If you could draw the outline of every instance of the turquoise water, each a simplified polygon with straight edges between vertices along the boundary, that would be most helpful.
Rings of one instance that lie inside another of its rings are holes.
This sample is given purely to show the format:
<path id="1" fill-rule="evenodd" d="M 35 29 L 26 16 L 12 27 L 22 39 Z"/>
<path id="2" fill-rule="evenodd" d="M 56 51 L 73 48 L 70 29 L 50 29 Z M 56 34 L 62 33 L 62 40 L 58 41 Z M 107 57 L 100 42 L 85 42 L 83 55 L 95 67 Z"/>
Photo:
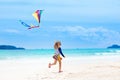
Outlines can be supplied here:
<path id="1" fill-rule="evenodd" d="M 46 57 L 50 57 L 54 54 L 54 50 L 52 49 L 38 49 L 34 50 L 0 50 L 0 60 L 9 59 L 14 59 L 29 58 L 39 58 Z M 86 56 L 96 56 L 111 55 L 120 55 L 120 49 L 64 49 L 62 50 L 65 56 L 69 57 L 73 57 Z"/>

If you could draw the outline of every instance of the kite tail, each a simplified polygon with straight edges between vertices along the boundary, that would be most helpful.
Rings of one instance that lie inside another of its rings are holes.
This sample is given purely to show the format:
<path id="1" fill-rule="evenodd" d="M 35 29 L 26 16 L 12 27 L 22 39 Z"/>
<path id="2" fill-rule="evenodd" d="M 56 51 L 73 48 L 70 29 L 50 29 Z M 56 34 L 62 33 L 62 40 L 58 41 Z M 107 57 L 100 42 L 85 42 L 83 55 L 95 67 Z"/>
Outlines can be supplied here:
<path id="1" fill-rule="evenodd" d="M 21 24 L 27 27 L 32 27 L 21 20 L 19 20 Z"/>

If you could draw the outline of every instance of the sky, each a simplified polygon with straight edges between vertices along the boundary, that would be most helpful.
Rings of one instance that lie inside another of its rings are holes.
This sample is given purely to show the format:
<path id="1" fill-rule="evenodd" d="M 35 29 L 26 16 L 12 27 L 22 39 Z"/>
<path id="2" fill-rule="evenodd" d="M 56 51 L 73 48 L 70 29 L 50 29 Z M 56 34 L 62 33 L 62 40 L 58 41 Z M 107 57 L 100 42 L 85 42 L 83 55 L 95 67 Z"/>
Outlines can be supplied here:
<path id="1" fill-rule="evenodd" d="M 30 49 L 53 48 L 54 42 L 57 41 L 61 41 L 62 45 L 62 48 L 105 48 L 113 44 L 120 44 L 120 0 L 29 0 L 31 1 L 25 0 L 0 0 L 0 45 L 14 45 L 20 47 L 24 47 L 28 49 Z M 40 28 L 33 29 L 29 30 L 27 28 L 20 24 L 19 20 L 23 20 L 25 22 L 29 24 L 38 24 L 32 15 L 32 13 L 39 9 L 44 10 L 41 16 L 41 19 Z"/>

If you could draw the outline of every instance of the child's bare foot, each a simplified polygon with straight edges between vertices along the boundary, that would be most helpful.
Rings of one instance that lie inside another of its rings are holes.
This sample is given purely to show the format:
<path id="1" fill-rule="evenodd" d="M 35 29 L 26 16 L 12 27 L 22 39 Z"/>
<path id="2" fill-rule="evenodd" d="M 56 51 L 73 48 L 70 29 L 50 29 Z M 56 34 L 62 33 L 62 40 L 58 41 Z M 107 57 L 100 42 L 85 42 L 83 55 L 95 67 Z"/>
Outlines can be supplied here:
<path id="1" fill-rule="evenodd" d="M 59 71 L 59 73 L 60 73 L 64 71 Z"/>
<path id="2" fill-rule="evenodd" d="M 48 67 L 51 68 L 51 64 L 49 63 Z"/>

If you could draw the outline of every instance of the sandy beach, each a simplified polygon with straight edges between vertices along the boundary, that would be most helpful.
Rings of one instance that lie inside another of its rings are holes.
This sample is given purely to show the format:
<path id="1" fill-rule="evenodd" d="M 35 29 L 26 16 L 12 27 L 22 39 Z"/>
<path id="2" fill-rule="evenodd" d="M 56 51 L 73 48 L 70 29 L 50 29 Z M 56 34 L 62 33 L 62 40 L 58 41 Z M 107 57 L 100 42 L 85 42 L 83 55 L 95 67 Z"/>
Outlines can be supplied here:
<path id="1" fill-rule="evenodd" d="M 10 60 L 0 60 L 0 80 L 120 80 L 120 56 L 93 56 L 89 57 L 76 57 L 70 58 L 72 57 L 67 57 L 64 59 L 63 60 L 63 64 L 62 68 L 63 72 L 62 73 L 58 73 L 58 65 L 56 65 L 50 68 L 48 68 L 48 63 L 51 62 L 52 62 L 52 58 L 48 58 L 32 59 L 28 59 Z"/>

